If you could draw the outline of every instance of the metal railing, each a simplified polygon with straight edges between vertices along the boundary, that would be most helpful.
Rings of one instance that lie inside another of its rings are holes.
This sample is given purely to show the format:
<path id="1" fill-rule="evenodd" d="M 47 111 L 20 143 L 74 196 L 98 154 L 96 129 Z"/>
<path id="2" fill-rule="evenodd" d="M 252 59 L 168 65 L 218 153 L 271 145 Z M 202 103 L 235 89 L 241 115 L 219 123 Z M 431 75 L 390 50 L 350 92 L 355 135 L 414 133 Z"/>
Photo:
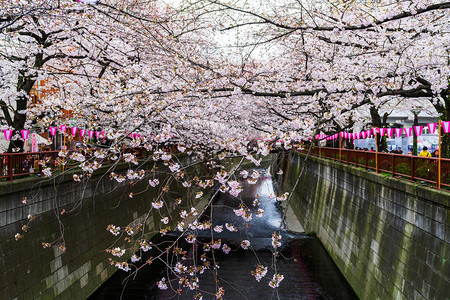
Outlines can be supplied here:
<path id="1" fill-rule="evenodd" d="M 33 175 L 41 175 L 44 168 L 49 168 L 53 171 L 59 169 L 64 170 L 65 166 L 64 165 L 70 166 L 70 159 L 67 159 L 73 151 L 69 150 L 65 160 L 58 156 L 59 151 L 24 152 L 20 153 L 4 153 L 0 154 L 0 181 L 3 180 L 12 181 L 17 178 L 21 178 Z M 149 152 L 143 148 L 127 148 L 122 150 L 125 153 L 131 153 L 140 158 L 149 157 Z M 97 148 L 89 148 L 82 152 L 88 161 L 89 160 Z M 101 161 L 102 164 L 109 163 L 114 163 L 107 157 Z M 173 146 L 169 148 L 165 151 L 175 151 Z"/>
<path id="2" fill-rule="evenodd" d="M 439 165 L 439 159 L 437 158 L 385 153 L 324 147 L 316 147 L 311 150 L 311 154 L 317 156 L 339 161 L 343 163 L 374 170 L 378 173 L 382 172 L 410 179 L 412 181 L 418 180 L 433 184 L 437 187 L 450 187 L 450 159 L 441 159 Z M 40 152 L 10 153 L 0 154 L 0 180 L 5 179 L 11 181 L 18 177 L 23 177 L 35 174 L 42 174 L 44 166 L 53 170 L 61 167 L 61 162 L 58 156 L 59 151 L 44 151 Z M 144 148 L 134 148 L 132 149 L 124 149 L 123 153 L 133 153 L 139 157 L 144 157 L 150 155 Z M 175 147 L 166 150 L 170 152 L 177 152 Z M 89 158 L 89 153 L 85 158 Z"/>
<path id="3" fill-rule="evenodd" d="M 44 161 L 46 167 L 53 169 L 57 167 L 57 163 L 58 151 L 43 151 L 41 152 L 10 153 L 0 154 L 0 179 L 6 179 L 10 181 L 14 180 L 14 178 L 19 177 L 28 176 L 32 174 L 41 174 L 43 169 Z"/>
<path id="4" fill-rule="evenodd" d="M 365 151 L 323 147 L 316 147 L 311 150 L 312 155 L 330 159 L 358 167 L 374 170 L 378 172 L 388 173 L 392 175 L 409 179 L 412 181 L 423 181 L 434 185 L 439 188 L 444 187 L 450 187 L 450 159 L 440 159 L 440 164 L 438 158 L 409 155 Z M 299 151 L 305 153 L 307 151 Z"/>

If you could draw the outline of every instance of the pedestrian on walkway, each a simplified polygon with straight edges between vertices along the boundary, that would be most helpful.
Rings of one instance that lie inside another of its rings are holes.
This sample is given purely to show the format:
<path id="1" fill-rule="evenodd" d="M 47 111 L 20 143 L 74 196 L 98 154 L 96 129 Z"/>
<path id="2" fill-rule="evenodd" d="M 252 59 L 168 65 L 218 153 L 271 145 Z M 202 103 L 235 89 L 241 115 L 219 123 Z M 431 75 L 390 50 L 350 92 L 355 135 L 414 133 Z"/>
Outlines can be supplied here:
<path id="1" fill-rule="evenodd" d="M 433 153 L 432 152 L 432 157 L 438 158 L 439 156 L 439 149 L 435 149 Z"/>
<path id="2" fill-rule="evenodd" d="M 423 151 L 419 153 L 419 156 L 424 157 L 431 157 L 431 154 L 427 151 L 428 149 L 425 145 L 423 148 Z"/>

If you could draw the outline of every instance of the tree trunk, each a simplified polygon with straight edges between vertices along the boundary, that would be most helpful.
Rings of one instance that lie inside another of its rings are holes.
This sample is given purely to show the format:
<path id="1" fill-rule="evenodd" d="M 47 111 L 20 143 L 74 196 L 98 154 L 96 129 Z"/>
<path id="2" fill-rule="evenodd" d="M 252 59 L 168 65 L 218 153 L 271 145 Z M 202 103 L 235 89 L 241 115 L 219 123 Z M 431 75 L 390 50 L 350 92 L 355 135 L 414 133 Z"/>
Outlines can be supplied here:
<path id="1" fill-rule="evenodd" d="M 24 127 L 26 120 L 26 114 L 19 114 L 18 112 L 26 110 L 27 108 L 28 97 L 22 95 L 17 97 L 16 104 L 16 108 L 14 112 L 14 116 L 12 119 L 12 124 L 7 125 L 12 126 L 14 131 L 13 134 L 14 135 L 18 133 L 20 134 L 20 130 L 24 129 Z M 36 81 L 29 78 L 30 77 L 25 77 L 19 76 L 17 90 L 19 91 L 23 91 L 26 95 L 30 95 L 30 93 L 35 82 Z M 13 149 L 18 148 L 18 152 L 23 152 L 24 145 L 24 141 L 20 139 L 18 140 L 10 141 L 8 149 L 8 153 L 13 152 Z"/>
<path id="2" fill-rule="evenodd" d="M 442 131 L 441 141 L 441 145 L 442 149 L 439 150 L 442 151 L 442 156 L 446 158 L 450 158 L 450 139 L 449 134 L 447 134 Z M 442 95 L 443 99 L 444 97 L 445 108 L 444 112 L 441 116 L 441 120 L 444 121 L 449 121 L 450 119 L 450 94 L 449 90 L 445 90 L 444 94 L 443 92 Z"/>
<path id="3" fill-rule="evenodd" d="M 383 122 L 381 118 L 378 111 L 373 104 L 370 108 L 370 112 L 372 120 L 373 126 L 377 128 L 383 127 L 386 126 L 385 122 L 386 124 L 387 115 L 383 116 Z M 378 135 L 377 136 L 377 140 L 376 142 L 378 146 L 378 151 L 383 152 L 383 151 L 387 151 L 387 144 L 386 139 L 383 138 Z"/>

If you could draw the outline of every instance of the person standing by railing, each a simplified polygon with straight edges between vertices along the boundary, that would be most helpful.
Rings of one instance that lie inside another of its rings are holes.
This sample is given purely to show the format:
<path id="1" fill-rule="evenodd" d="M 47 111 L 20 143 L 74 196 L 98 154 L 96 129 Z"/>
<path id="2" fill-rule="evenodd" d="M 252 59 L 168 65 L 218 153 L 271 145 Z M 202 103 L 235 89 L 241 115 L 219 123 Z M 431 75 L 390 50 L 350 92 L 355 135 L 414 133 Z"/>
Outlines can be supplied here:
<path id="1" fill-rule="evenodd" d="M 429 149 L 425 146 L 424 145 L 422 152 L 419 153 L 419 156 L 424 157 L 431 157 L 431 155 L 427 150 Z"/>
<path id="2" fill-rule="evenodd" d="M 28 154 L 23 161 L 22 164 L 23 168 L 22 166 L 22 173 L 29 173 L 30 169 L 30 157 Z"/>
<path id="3" fill-rule="evenodd" d="M 431 156 L 437 158 L 439 158 L 439 149 L 435 149 L 432 154 Z"/>

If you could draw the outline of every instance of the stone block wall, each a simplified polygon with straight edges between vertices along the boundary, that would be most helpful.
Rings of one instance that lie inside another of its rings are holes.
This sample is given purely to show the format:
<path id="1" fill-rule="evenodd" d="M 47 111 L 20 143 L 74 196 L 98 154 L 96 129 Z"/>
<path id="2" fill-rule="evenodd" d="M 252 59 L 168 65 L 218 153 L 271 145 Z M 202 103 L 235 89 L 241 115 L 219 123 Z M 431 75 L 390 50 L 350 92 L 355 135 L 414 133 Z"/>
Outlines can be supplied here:
<path id="1" fill-rule="evenodd" d="M 109 223 L 123 227 L 140 218 L 142 220 L 150 209 L 152 200 L 156 195 L 157 189 L 150 189 L 140 194 L 148 185 L 147 180 L 132 186 L 126 183 L 119 184 L 103 174 L 105 169 L 97 171 L 87 184 L 74 182 L 70 172 L 64 177 L 59 178 L 57 182 L 35 178 L 30 178 L 0 183 L 0 299 L 85 299 L 118 269 L 108 263 L 109 255 L 104 250 L 111 247 L 117 238 L 106 230 Z M 146 220 L 144 228 L 148 239 L 155 233 L 156 223 L 160 223 L 161 218 L 158 213 L 154 213 Z M 36 219 L 22 238 L 16 241 L 14 237 L 16 233 L 22 233 L 21 227 L 27 223 L 27 217 L 30 213 L 36 215 Z M 175 186 L 171 192 L 171 197 L 187 197 L 187 191 L 181 186 Z M 196 165 L 187 171 L 201 176 L 203 171 L 201 165 Z M 193 162 L 187 157 L 180 158 L 183 165 Z M 128 165 L 122 164 L 115 172 L 126 171 Z M 42 242 L 53 243 L 52 247 L 43 249 Z M 60 236 L 60 231 L 64 231 L 64 241 L 55 242 Z M 60 244 L 64 244 L 68 249 L 64 252 L 59 249 Z M 123 260 L 128 258 L 133 254 L 128 250 Z M 21 203 L 24 197 L 28 197 L 28 204 Z M 130 192 L 135 192 L 133 198 L 128 197 Z M 160 182 L 164 184 L 164 177 L 159 177 Z M 183 203 L 178 209 L 187 205 Z M 60 214 L 64 208 L 66 213 Z M 165 205 L 161 210 L 168 209 Z M 120 243 L 124 244 L 123 236 Z M 154 167 L 149 164 L 148 168 Z"/>
<path id="2" fill-rule="evenodd" d="M 449 248 L 450 234 L 450 192 L 437 190 L 403 180 L 315 157 L 309 157 L 307 164 L 307 169 L 294 193 L 291 203 L 298 218 L 307 232 L 315 232 L 343 274 L 361 299 L 448 299 L 448 288 L 450 280 Z M 290 191 L 300 172 L 300 167 L 305 155 L 292 152 L 282 158 L 281 164 L 284 174 L 277 179 L 285 191 Z"/>

